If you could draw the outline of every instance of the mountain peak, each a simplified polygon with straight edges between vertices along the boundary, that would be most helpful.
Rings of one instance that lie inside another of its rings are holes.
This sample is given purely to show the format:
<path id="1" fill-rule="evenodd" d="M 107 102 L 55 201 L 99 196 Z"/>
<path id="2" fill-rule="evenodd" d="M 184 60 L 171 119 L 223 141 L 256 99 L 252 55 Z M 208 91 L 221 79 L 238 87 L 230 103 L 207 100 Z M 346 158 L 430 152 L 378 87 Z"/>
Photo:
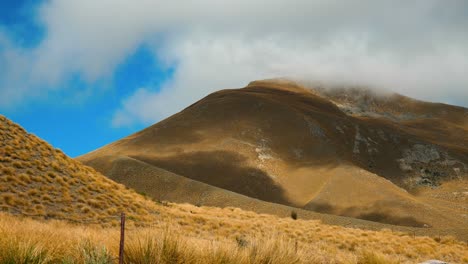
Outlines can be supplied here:
<path id="1" fill-rule="evenodd" d="M 172 182 L 179 192 L 178 201 L 219 206 L 230 205 L 215 198 L 221 190 L 232 192 L 223 194 L 244 209 L 255 210 L 256 206 L 233 193 L 259 200 L 320 212 L 400 225 L 456 228 L 464 225 L 462 206 L 449 193 L 463 193 L 468 186 L 468 119 L 463 108 L 441 104 L 424 102 L 395 94 L 378 92 L 360 87 L 343 88 L 305 85 L 286 79 L 272 79 L 251 82 L 245 88 L 222 90 L 211 94 L 175 115 L 133 135 L 81 157 L 80 160 L 112 178 L 127 184 L 140 181 L 139 173 L 146 165 L 155 168 L 153 178 L 162 180 L 161 186 Z M 122 167 L 123 158 L 134 160 L 132 170 L 136 173 L 118 171 L 112 168 Z M 429 209 L 432 196 L 444 197 L 437 208 Z M 194 183 L 181 186 L 181 178 L 204 184 L 203 191 Z M 159 190 L 155 195 L 177 196 L 169 191 Z M 162 171 L 174 174 L 162 176 Z M 133 188 L 147 188 L 136 184 Z"/>

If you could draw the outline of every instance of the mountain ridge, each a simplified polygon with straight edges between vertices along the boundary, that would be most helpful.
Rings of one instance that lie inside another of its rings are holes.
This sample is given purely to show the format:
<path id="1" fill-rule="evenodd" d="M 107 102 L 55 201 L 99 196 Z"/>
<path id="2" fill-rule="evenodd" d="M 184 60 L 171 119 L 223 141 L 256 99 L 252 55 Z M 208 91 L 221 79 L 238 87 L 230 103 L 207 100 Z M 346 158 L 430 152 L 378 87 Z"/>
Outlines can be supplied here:
<path id="1" fill-rule="evenodd" d="M 428 116 L 407 118 L 384 117 L 380 114 L 371 117 L 363 115 L 373 109 L 384 111 L 396 102 L 386 99 L 374 99 L 359 95 L 351 99 L 318 89 L 313 90 L 295 83 L 268 80 L 252 82 L 246 88 L 222 90 L 211 94 L 169 118 L 121 140 L 78 158 L 85 163 L 92 165 L 93 160 L 106 156 L 126 156 L 190 179 L 265 201 L 337 215 L 342 215 L 389 223 L 424 227 L 451 228 L 463 227 L 466 223 L 466 215 L 463 202 L 466 197 L 450 197 L 450 191 L 463 193 L 467 190 L 468 154 L 468 144 L 464 147 L 466 126 L 465 122 L 466 110 L 462 108 L 444 108 L 447 113 L 440 112 L 442 105 L 407 99 L 406 104 L 417 110 L 407 111 L 407 115 L 420 112 L 426 106 Z M 360 101 L 362 96 L 372 103 L 360 112 L 343 112 L 343 103 Z M 444 116 L 451 116 L 448 128 L 442 131 L 433 125 L 430 131 L 427 127 L 435 120 L 439 122 Z M 97 170 L 112 178 L 112 174 L 102 165 L 94 165 Z M 434 208 L 432 199 L 437 193 L 439 206 Z M 401 110 L 395 109 L 392 115 L 401 116 Z M 445 194 L 438 194 L 443 189 Z"/>

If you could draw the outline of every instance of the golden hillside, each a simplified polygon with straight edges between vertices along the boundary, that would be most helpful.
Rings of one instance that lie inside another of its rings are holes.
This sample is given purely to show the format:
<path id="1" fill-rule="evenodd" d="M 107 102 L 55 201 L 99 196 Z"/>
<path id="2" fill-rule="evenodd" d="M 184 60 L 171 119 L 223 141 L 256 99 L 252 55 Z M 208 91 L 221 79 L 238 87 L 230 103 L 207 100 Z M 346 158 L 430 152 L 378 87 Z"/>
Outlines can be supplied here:
<path id="1" fill-rule="evenodd" d="M 49 218 L 65 218 L 80 221 L 84 219 L 89 220 L 101 220 L 109 222 L 108 216 L 116 217 L 121 212 L 126 211 L 132 216 L 142 220 L 146 218 L 152 219 L 155 212 L 155 206 L 151 202 L 120 184 L 116 183 L 90 168 L 68 157 L 62 152 L 35 136 L 26 132 L 23 128 L 0 115 L 0 206 L 1 210 L 17 215 L 26 215 L 43 216 Z"/>
<path id="2" fill-rule="evenodd" d="M 313 89 L 286 81 L 268 80 L 253 82 L 243 89 L 224 90 L 211 94 L 177 114 L 135 134 L 78 158 L 107 176 L 155 198 L 210 206 L 229 206 L 229 201 L 244 209 L 259 211 L 260 204 L 241 198 L 233 193 L 263 201 L 319 212 L 397 225 L 442 229 L 459 229 L 466 233 L 467 219 L 466 213 L 468 158 L 468 113 L 465 108 L 422 102 L 396 95 L 384 96 L 365 92 L 347 91 L 356 97 L 347 96 L 338 90 Z M 173 186 L 168 188 L 148 189 L 148 185 L 157 186 Z M 228 190 L 223 199 L 217 199 L 221 190 Z M 215 188 L 200 187 L 199 183 L 203 183 Z M 387 117 L 385 109 L 393 109 Z M 275 213 L 273 208 L 267 213 Z"/>
<path id="3" fill-rule="evenodd" d="M 307 211 L 297 210 L 297 221 L 289 217 L 280 218 L 276 216 L 245 211 L 234 207 L 220 208 L 168 203 L 153 203 L 62 154 L 40 139 L 27 133 L 20 127 L 1 116 L 2 146 L 0 184 L 2 191 L 1 209 L 9 214 L 0 213 L 0 263 L 114 263 L 117 254 L 119 234 L 118 228 L 111 225 L 94 225 L 118 217 L 118 211 L 127 211 L 126 263 L 377 263 L 412 263 L 429 259 L 441 259 L 457 263 L 468 262 L 468 245 L 442 233 L 433 233 L 434 237 L 420 237 L 421 229 L 408 229 L 402 233 L 390 226 L 386 230 L 374 231 L 352 228 L 354 221 L 347 228 L 324 224 L 319 221 L 302 219 Z M 23 218 L 32 214 L 46 216 L 40 221 Z M 69 219 L 74 225 L 54 219 Z M 50 176 L 48 172 L 56 172 L 56 177 Z M 290 209 L 285 207 L 283 213 Z"/>

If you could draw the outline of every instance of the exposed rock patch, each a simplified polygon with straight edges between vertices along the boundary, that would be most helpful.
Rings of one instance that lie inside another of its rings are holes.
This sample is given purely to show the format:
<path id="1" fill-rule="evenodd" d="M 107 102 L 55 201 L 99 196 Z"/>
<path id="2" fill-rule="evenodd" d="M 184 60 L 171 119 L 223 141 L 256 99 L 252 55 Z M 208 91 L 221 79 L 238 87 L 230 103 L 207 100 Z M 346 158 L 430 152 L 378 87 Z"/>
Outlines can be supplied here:
<path id="1" fill-rule="evenodd" d="M 411 185 L 424 185 L 433 187 L 438 186 L 441 180 L 448 177 L 453 178 L 458 176 L 465 171 L 466 165 L 450 156 L 447 152 L 439 150 L 439 149 L 432 145 L 422 144 L 415 144 L 409 149 L 403 149 L 403 158 L 397 160 L 401 170 L 411 175 L 407 182 Z"/>
<path id="2" fill-rule="evenodd" d="M 410 149 L 405 149 L 404 152 L 404 158 L 405 162 L 411 163 L 418 162 L 427 163 L 431 161 L 436 160 L 440 158 L 440 154 L 434 146 L 428 145 L 416 144 Z"/>

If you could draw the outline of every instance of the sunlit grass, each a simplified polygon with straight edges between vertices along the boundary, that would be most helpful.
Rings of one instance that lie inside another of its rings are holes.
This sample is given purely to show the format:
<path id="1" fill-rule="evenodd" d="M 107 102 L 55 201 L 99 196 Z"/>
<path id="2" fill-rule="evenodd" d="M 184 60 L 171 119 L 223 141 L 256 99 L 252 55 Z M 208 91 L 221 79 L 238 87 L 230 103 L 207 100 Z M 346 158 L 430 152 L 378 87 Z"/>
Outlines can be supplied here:
<path id="1" fill-rule="evenodd" d="M 125 210 L 128 215 L 142 220 L 151 218 L 154 207 L 153 203 L 129 189 L 108 179 L 92 169 L 66 156 L 62 151 L 55 149 L 45 142 L 37 137 L 24 131 L 21 127 L 0 115 L 0 180 L 1 192 L 0 201 L 5 205 L 4 210 L 17 214 L 33 214 L 47 216 L 62 212 L 65 217 L 76 219 L 97 217 L 104 218 L 110 216 L 108 208 L 116 208 L 119 212 Z M 27 193 L 28 197 L 20 195 Z"/>
<path id="2" fill-rule="evenodd" d="M 41 140 L 0 116 L 0 210 L 17 215 L 30 215 L 39 220 L 23 219 L 6 214 L 0 214 L 0 263 L 112 263 L 118 255 L 119 226 L 119 213 L 127 212 L 126 263 L 415 263 L 429 259 L 440 259 L 455 263 L 468 263 L 468 246 L 452 237 L 414 237 L 410 234 L 388 230 L 372 231 L 326 225 L 314 220 L 304 220 L 295 214 L 285 218 L 245 211 L 237 208 L 225 208 L 199 207 L 187 204 L 155 203 L 68 157 Z M 51 220 L 40 222 L 52 218 L 64 219 L 82 224 L 77 225 Z"/>

